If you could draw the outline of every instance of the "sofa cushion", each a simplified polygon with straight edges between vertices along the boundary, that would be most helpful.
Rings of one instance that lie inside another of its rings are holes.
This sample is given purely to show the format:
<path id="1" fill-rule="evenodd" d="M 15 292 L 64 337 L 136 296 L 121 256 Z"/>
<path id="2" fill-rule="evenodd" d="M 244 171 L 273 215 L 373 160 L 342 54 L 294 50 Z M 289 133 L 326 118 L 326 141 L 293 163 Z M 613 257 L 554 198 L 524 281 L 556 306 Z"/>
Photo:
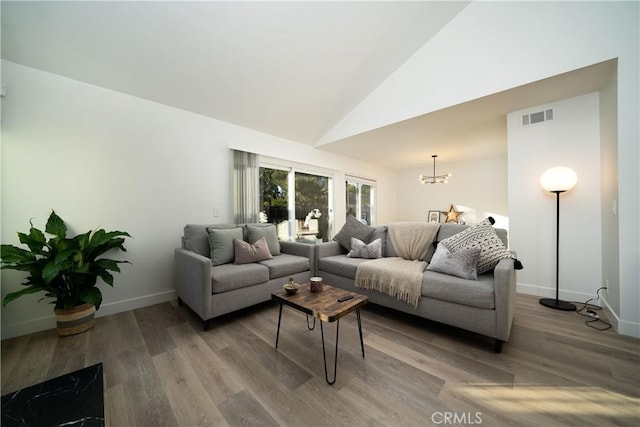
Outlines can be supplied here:
<path id="1" fill-rule="evenodd" d="M 351 215 L 347 217 L 346 223 L 333 239 L 346 249 L 351 251 L 351 238 L 355 237 L 364 242 L 368 242 L 370 237 L 374 233 L 374 228 L 366 225 L 361 222 Z"/>
<path id="2" fill-rule="evenodd" d="M 470 226 L 461 224 L 454 223 L 445 223 L 441 224 L 440 228 L 431 248 L 427 252 L 424 259 L 427 262 L 431 262 L 432 257 L 435 253 L 438 243 L 443 240 L 463 231 Z"/>
<path id="3" fill-rule="evenodd" d="M 232 264 L 226 264 L 212 267 L 211 280 L 212 278 L 212 293 L 214 294 L 268 282 L 269 278 L 269 272 L 268 268 L 258 263 L 251 263 L 242 265 Z"/>
<path id="4" fill-rule="evenodd" d="M 357 268 L 359 264 L 369 260 L 362 258 L 350 258 L 345 254 L 321 258 L 319 258 L 319 268 L 320 272 L 324 271 L 330 273 L 340 276 L 355 279 Z"/>
<path id="5" fill-rule="evenodd" d="M 447 274 L 426 270 L 423 275 L 422 288 L 421 287 L 422 296 L 483 309 L 495 309 L 494 284 L 494 277 L 491 273 L 479 275 L 477 280 L 470 280 L 461 278 Z"/>
<path id="6" fill-rule="evenodd" d="M 476 225 L 441 241 L 441 243 L 452 253 L 463 249 L 474 248 L 480 248 L 481 252 L 477 267 L 478 275 L 491 270 L 504 258 L 516 258 L 513 254 L 509 252 L 491 224 L 488 220 L 484 220 Z"/>
<path id="7" fill-rule="evenodd" d="M 207 228 L 212 225 L 188 224 L 184 227 L 183 232 L 184 248 L 203 256 L 210 257 L 210 252 Z"/>
<path id="8" fill-rule="evenodd" d="M 262 261 L 273 258 L 270 252 L 265 238 L 262 237 L 252 244 L 235 238 L 233 241 L 235 257 L 234 264 L 244 264 Z"/>
<path id="9" fill-rule="evenodd" d="M 271 255 L 276 256 L 281 254 L 281 251 L 276 228 L 274 224 L 246 224 L 246 240 L 250 243 L 254 243 L 263 237 L 265 238 Z"/>
<path id="10" fill-rule="evenodd" d="M 377 239 L 372 241 L 371 243 L 367 244 L 356 238 L 352 236 L 351 241 L 351 249 L 347 255 L 348 257 L 355 258 L 362 258 L 373 259 L 382 257 L 382 243 L 381 239 Z"/>
<path id="11" fill-rule="evenodd" d="M 207 227 L 210 250 L 210 257 L 214 266 L 220 265 L 233 262 L 235 258 L 234 239 L 242 240 L 242 228 L 225 228 Z"/>
<path id="12" fill-rule="evenodd" d="M 381 241 L 382 249 L 382 256 L 387 256 L 387 248 L 388 230 L 387 226 L 375 226 L 373 234 L 370 236 L 368 244 L 378 239 L 382 240 Z"/>
<path id="13" fill-rule="evenodd" d="M 439 244 L 433 257 L 426 270 L 439 272 L 452 275 L 466 279 L 477 280 L 477 266 L 481 250 L 478 248 L 472 248 L 460 250 L 454 253 L 450 253 L 448 249 L 443 245 Z"/>
<path id="14" fill-rule="evenodd" d="M 183 230 L 183 247 L 188 250 L 209 258 L 211 257 L 208 236 L 208 229 L 210 228 L 223 229 L 240 227 L 235 224 L 187 224 Z"/>
<path id="15" fill-rule="evenodd" d="M 261 261 L 260 264 L 267 267 L 269 271 L 269 278 L 271 279 L 290 276 L 292 275 L 310 270 L 309 258 L 300 256 L 287 254 L 283 253 L 283 254 L 268 260 Z"/>

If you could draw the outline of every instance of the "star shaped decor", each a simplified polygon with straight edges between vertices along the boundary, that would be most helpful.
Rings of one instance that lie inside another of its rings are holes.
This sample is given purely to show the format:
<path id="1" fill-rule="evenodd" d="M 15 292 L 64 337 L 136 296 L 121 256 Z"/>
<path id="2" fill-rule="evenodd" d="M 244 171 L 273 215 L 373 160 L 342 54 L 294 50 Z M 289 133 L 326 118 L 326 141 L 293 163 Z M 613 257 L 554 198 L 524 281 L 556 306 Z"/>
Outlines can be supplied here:
<path id="1" fill-rule="evenodd" d="M 445 222 L 445 223 L 449 222 L 453 222 L 457 223 L 459 222 L 458 217 L 462 215 L 463 215 L 464 212 L 457 211 L 454 206 L 455 205 L 451 204 L 449 211 L 442 211 L 443 214 L 447 216 Z"/>

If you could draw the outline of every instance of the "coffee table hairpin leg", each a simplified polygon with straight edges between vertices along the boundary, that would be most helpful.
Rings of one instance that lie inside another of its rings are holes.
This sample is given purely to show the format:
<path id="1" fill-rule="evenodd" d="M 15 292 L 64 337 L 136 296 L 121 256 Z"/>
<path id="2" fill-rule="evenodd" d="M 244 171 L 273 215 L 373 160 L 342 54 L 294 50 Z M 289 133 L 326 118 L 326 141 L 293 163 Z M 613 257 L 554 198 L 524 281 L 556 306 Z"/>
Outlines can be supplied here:
<path id="1" fill-rule="evenodd" d="M 307 313 L 306 317 L 307 325 L 308 330 L 313 330 L 315 329 L 316 319 L 315 317 L 311 317 L 313 318 L 313 322 L 311 327 L 309 324 L 309 316 Z"/>
<path id="2" fill-rule="evenodd" d="M 361 323 L 360 308 L 356 309 L 357 320 L 359 332 L 361 347 L 363 359 L 365 357 L 365 353 L 364 349 L 363 338 Z"/>
<path id="3" fill-rule="evenodd" d="M 326 382 L 330 385 L 332 385 L 335 383 L 337 375 L 337 368 L 338 348 L 339 326 L 339 318 L 336 322 L 336 341 L 335 345 L 334 366 L 334 373 L 332 382 L 329 379 L 328 374 L 326 357 L 325 344 L 323 329 L 323 322 L 320 320 L 322 342 L 325 377 Z"/>
<path id="4" fill-rule="evenodd" d="M 327 367 L 325 345 L 323 329 L 323 322 L 320 320 L 322 342 L 325 377 L 326 381 L 329 385 L 333 385 L 335 383 L 337 375 L 338 342 L 339 334 L 339 318 L 336 321 L 336 338 L 334 360 L 334 371 L 333 380 L 330 381 L 329 379 Z M 362 332 L 360 311 L 359 307 L 356 311 L 362 354 L 364 359 L 365 355 Z"/>
<path id="5" fill-rule="evenodd" d="M 282 302 L 280 303 L 279 312 L 278 323 L 276 341 L 275 345 L 276 349 L 278 347 L 279 335 L 280 329 L 281 319 L 283 304 Z"/>
<path id="6" fill-rule="evenodd" d="M 278 323 L 276 341 L 275 347 L 277 348 L 278 347 L 279 337 L 280 328 L 282 312 L 283 305 L 284 304 L 280 303 L 279 312 Z M 310 327 L 309 320 L 309 315 L 307 315 L 307 327 L 310 331 L 315 329 L 316 319 L 317 318 L 313 317 L 313 322 Z"/>
<path id="7" fill-rule="evenodd" d="M 325 340 L 324 339 L 323 322 L 320 320 L 323 355 L 323 358 L 325 374 L 325 379 L 328 384 L 332 385 L 336 382 L 337 372 L 338 345 L 339 333 L 339 318 L 336 321 L 336 338 L 334 358 L 334 371 L 333 380 L 329 380 L 326 358 Z M 365 356 L 361 323 L 360 309 L 358 308 L 356 312 L 362 353 L 363 359 Z M 275 347 L 278 348 L 279 336 L 283 304 L 280 302 L 276 342 Z M 313 324 L 310 328 L 307 315 L 307 325 L 308 329 L 313 330 L 315 327 L 315 316 L 314 319 Z"/>

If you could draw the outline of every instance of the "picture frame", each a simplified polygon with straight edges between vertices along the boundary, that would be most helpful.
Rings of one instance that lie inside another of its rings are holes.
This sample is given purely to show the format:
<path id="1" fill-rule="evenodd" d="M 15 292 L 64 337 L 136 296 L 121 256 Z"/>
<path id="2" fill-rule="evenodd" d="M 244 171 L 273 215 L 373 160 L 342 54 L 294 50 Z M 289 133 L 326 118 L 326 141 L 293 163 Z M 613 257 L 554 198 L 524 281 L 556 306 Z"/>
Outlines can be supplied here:
<path id="1" fill-rule="evenodd" d="M 440 211 L 433 210 L 429 210 L 428 213 L 427 223 L 440 223 Z"/>

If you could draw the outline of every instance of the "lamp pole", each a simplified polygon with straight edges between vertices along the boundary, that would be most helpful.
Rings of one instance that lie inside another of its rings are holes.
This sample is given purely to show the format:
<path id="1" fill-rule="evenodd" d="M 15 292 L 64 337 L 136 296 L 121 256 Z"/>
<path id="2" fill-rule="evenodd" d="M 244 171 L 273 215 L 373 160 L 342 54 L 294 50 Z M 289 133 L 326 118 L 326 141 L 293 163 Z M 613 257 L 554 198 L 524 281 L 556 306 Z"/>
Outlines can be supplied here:
<path id="1" fill-rule="evenodd" d="M 555 168 L 546 172 L 541 179 L 543 187 L 549 191 L 556 194 L 556 272 L 555 276 L 556 284 L 556 288 L 555 299 L 549 298 L 543 298 L 539 300 L 540 304 L 550 308 L 565 311 L 575 311 L 577 307 L 573 304 L 559 299 L 559 243 L 560 221 L 560 194 L 575 186 L 575 173 L 571 171 L 574 175 L 568 184 L 564 184 L 564 190 L 557 187 L 563 187 L 563 184 L 556 184 L 553 186 L 548 183 L 549 175 L 558 174 L 558 169 L 568 169 L 566 168 Z M 560 172 L 566 173 L 566 171 L 562 170 Z"/>

